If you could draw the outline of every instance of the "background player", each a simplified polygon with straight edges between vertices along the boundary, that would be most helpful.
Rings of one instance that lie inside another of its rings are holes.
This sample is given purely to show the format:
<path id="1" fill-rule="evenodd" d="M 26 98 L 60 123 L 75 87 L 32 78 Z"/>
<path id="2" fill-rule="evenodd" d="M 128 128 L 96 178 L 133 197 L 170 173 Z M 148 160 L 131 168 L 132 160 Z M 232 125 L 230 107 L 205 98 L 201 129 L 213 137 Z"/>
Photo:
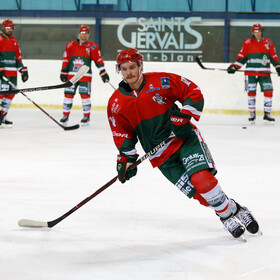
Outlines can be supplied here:
<path id="1" fill-rule="evenodd" d="M 275 51 L 275 47 L 269 38 L 264 38 L 263 36 L 264 28 L 259 24 L 254 24 L 252 27 L 252 37 L 245 39 L 245 40 L 235 62 L 229 66 L 227 70 L 229 74 L 232 74 L 246 64 L 246 70 L 251 71 L 255 73 L 245 72 L 245 89 L 248 95 L 248 105 L 250 113 L 249 121 L 254 123 L 256 116 L 256 97 L 257 83 L 259 83 L 264 96 L 264 115 L 263 119 L 267 122 L 273 123 L 275 119 L 271 117 L 273 89 L 271 78 L 269 73 L 262 73 L 266 71 L 270 72 L 270 62 L 274 65 L 279 77 L 280 73 L 280 66 L 279 59 Z"/>
<path id="2" fill-rule="evenodd" d="M 119 84 L 119 88 L 115 91 L 109 100 L 107 110 L 108 117 L 114 141 L 119 151 L 117 158 L 118 179 L 123 183 L 137 174 L 137 168 L 127 169 L 127 167 L 135 162 L 138 157 L 136 149 L 136 144 L 139 140 L 145 152 L 147 152 L 174 133 L 176 137 L 156 153 L 150 157 L 151 165 L 159 168 L 163 175 L 181 190 L 187 197 L 196 199 L 203 205 L 212 208 L 219 217 L 227 230 L 236 238 L 240 237 L 246 229 L 252 233 L 256 233 L 259 227 L 257 222 L 247 208 L 241 206 L 226 195 L 215 177 L 216 171 L 215 165 L 204 139 L 196 126 L 190 122 L 191 118 L 199 121 L 204 104 L 203 96 L 198 86 L 186 78 L 175 74 L 155 72 L 143 74 L 143 57 L 135 48 L 122 50 L 117 58 L 117 68 L 124 80 Z M 181 112 L 175 104 L 176 100 L 182 104 Z"/>
<path id="3" fill-rule="evenodd" d="M 2 32 L 0 35 L 0 91 L 6 91 L 11 89 L 11 87 L 4 79 L 3 81 L 3 76 L 6 76 L 13 84 L 17 85 L 17 71 L 21 72 L 22 81 L 25 82 L 28 80 L 28 74 L 27 67 L 23 66 L 22 59 L 21 50 L 16 38 L 12 35 L 14 31 L 15 26 L 12 20 L 7 19 L 2 22 Z M 13 94 L 9 94 L 5 95 L 0 95 L 0 126 L 7 126 L 11 127 L 13 124 L 12 122 L 7 120 L 6 116 L 11 105 L 13 99 L 15 95 Z"/>
<path id="4" fill-rule="evenodd" d="M 88 73 L 83 76 L 78 83 L 69 87 L 65 89 L 64 101 L 63 106 L 63 116 L 60 122 L 65 123 L 68 121 L 70 112 L 73 104 L 73 99 L 76 92 L 78 85 L 79 87 L 79 92 L 81 96 L 84 116 L 80 123 L 88 124 L 90 120 L 91 101 L 90 97 L 91 93 L 91 82 L 92 78 L 91 61 L 94 61 L 96 66 L 99 70 L 100 76 L 104 83 L 109 82 L 109 77 L 105 69 L 104 64 L 99 47 L 95 42 L 88 41 L 89 35 L 90 30 L 88 25 L 81 25 L 80 28 L 79 39 L 71 41 L 67 44 L 65 50 L 63 58 L 62 68 L 60 77 L 61 81 L 65 82 L 71 79 L 80 68 L 82 65 L 86 65 L 90 67 Z"/>

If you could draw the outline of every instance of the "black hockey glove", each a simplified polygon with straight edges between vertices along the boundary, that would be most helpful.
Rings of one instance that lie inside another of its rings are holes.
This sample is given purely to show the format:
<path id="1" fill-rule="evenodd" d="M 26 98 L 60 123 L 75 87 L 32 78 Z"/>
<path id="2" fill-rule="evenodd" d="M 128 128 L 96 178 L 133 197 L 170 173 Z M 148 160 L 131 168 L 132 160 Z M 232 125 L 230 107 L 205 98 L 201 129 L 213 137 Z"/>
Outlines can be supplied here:
<path id="1" fill-rule="evenodd" d="M 171 113 L 170 120 L 170 125 L 171 129 L 177 138 L 184 139 L 188 137 L 193 130 L 193 126 L 190 124 L 190 120 L 191 116 L 181 112 L 182 111 L 175 110 Z"/>
<path id="2" fill-rule="evenodd" d="M 105 83 L 109 82 L 109 78 L 110 79 L 108 74 L 107 74 L 106 70 L 101 70 L 99 74 L 103 82 Z"/>
<path id="3" fill-rule="evenodd" d="M 28 80 L 29 76 L 28 77 L 28 72 L 27 67 L 22 67 L 19 71 L 21 74 L 22 81 L 25 82 Z"/>
<path id="4" fill-rule="evenodd" d="M 130 169 L 127 168 L 132 164 L 135 163 L 137 159 L 140 156 L 137 154 L 134 155 L 128 155 L 130 156 L 122 155 L 118 155 L 117 158 L 117 167 L 118 177 L 122 184 L 123 183 L 124 183 L 132 177 L 136 175 L 137 171 L 137 167 Z"/>
<path id="5" fill-rule="evenodd" d="M 60 80 L 63 82 L 67 82 L 68 78 L 68 72 L 66 68 L 67 67 L 61 69 L 60 77 Z"/>
<path id="6" fill-rule="evenodd" d="M 231 64 L 227 69 L 227 72 L 230 74 L 234 74 L 238 69 L 238 68 L 235 64 Z"/>
<path id="7" fill-rule="evenodd" d="M 280 75 L 280 65 L 278 65 L 274 68 L 276 68 L 277 74 L 279 77 Z"/>

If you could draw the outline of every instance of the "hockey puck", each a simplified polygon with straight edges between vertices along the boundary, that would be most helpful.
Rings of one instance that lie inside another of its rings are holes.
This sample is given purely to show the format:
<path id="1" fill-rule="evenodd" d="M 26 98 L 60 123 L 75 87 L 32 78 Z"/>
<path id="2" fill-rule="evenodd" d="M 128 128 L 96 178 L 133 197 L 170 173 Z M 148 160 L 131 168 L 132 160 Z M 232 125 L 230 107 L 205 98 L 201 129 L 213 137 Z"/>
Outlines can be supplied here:
<path id="1" fill-rule="evenodd" d="M 242 129 L 247 129 L 247 127 L 245 126 L 243 126 Z"/>

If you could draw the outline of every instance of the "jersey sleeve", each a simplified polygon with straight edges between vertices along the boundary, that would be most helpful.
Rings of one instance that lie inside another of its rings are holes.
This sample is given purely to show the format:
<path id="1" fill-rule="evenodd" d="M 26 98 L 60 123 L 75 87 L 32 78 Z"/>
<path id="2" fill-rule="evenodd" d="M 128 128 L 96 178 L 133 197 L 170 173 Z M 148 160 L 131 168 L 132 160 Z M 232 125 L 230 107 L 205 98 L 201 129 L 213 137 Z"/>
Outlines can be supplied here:
<path id="1" fill-rule="evenodd" d="M 120 154 L 127 155 L 135 155 L 137 152 L 135 146 L 138 141 L 137 136 L 129 122 L 126 118 L 121 111 L 121 107 L 118 102 L 117 104 L 114 98 L 111 97 L 108 103 L 107 110 L 107 115 L 109 123 L 112 133 L 114 142 Z"/>
<path id="2" fill-rule="evenodd" d="M 94 62 L 96 66 L 99 70 L 100 71 L 105 70 L 104 64 L 100 49 L 97 44 L 93 43 L 92 42 L 91 49 L 91 58 Z"/>
<path id="3" fill-rule="evenodd" d="M 16 67 L 19 71 L 20 70 L 24 67 L 22 60 L 22 56 L 20 47 L 18 43 L 16 41 Z"/>
<path id="4" fill-rule="evenodd" d="M 172 79 L 173 85 L 175 89 L 173 93 L 177 99 L 182 105 L 182 113 L 189 115 L 190 120 L 192 117 L 197 121 L 199 121 L 204 105 L 204 98 L 199 87 L 194 83 L 186 78 L 181 76 L 174 75 Z"/>
<path id="5" fill-rule="evenodd" d="M 274 67 L 275 66 L 280 65 L 279 58 L 276 53 L 276 50 L 274 45 L 271 41 L 269 52 L 270 56 L 270 60 Z"/>
<path id="6" fill-rule="evenodd" d="M 69 63 L 71 55 L 71 48 L 73 44 L 72 40 L 71 42 L 68 43 L 65 48 L 63 55 L 62 67 L 62 71 L 61 74 L 67 75 L 69 71 Z"/>
<path id="7" fill-rule="evenodd" d="M 243 43 L 242 47 L 238 54 L 235 62 L 234 63 L 238 68 L 239 69 L 246 64 L 248 59 L 247 58 L 247 47 L 250 39 L 246 39 Z"/>

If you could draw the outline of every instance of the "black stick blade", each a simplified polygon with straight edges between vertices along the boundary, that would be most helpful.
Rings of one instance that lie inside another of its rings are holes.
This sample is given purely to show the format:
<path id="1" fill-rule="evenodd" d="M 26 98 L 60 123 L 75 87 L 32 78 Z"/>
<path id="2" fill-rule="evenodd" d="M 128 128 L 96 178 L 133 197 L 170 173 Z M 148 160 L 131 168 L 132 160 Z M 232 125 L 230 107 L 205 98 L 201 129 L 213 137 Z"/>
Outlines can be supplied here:
<path id="1" fill-rule="evenodd" d="M 80 126 L 79 124 L 75 124 L 77 125 L 69 126 L 63 126 L 63 129 L 66 131 L 78 129 Z"/>

